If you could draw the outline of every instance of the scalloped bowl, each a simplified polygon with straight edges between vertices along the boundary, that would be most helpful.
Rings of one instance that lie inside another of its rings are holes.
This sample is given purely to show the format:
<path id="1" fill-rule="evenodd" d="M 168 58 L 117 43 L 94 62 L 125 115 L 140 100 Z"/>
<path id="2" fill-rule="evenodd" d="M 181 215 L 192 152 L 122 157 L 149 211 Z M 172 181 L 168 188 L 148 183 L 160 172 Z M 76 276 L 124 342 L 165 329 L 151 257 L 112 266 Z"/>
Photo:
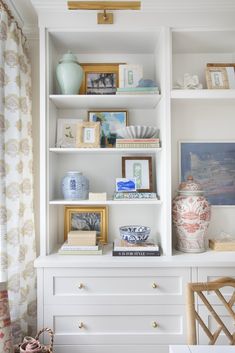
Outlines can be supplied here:
<path id="1" fill-rule="evenodd" d="M 119 228 L 120 232 L 120 237 L 121 235 L 122 239 L 130 243 L 138 243 L 143 242 L 147 240 L 150 234 L 151 229 L 150 227 L 135 225 L 129 225 L 127 226 L 123 226 Z"/>
<path id="2" fill-rule="evenodd" d="M 135 139 L 136 138 L 152 138 L 157 135 L 157 137 L 159 133 L 159 129 L 153 126 L 146 126 L 136 125 L 134 126 L 127 126 L 122 128 L 118 130 L 117 131 L 118 136 L 122 137 L 123 138 Z"/>

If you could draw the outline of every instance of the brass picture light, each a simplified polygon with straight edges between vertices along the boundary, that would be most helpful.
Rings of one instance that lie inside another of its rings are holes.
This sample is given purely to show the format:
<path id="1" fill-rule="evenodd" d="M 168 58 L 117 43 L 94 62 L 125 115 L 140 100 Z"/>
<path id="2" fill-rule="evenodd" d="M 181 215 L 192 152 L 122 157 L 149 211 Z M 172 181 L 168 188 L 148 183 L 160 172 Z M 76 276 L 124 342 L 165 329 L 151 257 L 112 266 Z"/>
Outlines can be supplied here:
<path id="1" fill-rule="evenodd" d="M 140 10 L 141 6 L 141 1 L 68 1 L 68 9 L 71 10 L 103 10 L 103 13 L 98 13 L 97 16 L 97 23 L 100 24 L 112 24 L 113 22 L 113 14 L 105 11 L 110 10 Z"/>

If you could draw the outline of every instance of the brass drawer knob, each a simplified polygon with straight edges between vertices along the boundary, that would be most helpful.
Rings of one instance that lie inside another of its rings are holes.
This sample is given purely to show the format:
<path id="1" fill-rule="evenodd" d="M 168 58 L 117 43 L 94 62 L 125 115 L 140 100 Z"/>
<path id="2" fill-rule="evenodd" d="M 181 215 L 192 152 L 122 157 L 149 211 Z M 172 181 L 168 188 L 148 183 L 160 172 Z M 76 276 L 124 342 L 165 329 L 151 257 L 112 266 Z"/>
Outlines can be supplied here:
<path id="1" fill-rule="evenodd" d="M 156 322 L 157 321 L 153 321 L 152 323 L 152 327 L 155 328 L 159 327 L 158 326 Z"/>
<path id="2" fill-rule="evenodd" d="M 78 326 L 80 330 L 81 329 L 85 327 L 84 326 L 83 322 L 79 322 Z"/>
<path id="3" fill-rule="evenodd" d="M 83 283 L 79 283 L 78 288 L 80 289 L 84 288 L 84 287 Z"/>
<path id="4" fill-rule="evenodd" d="M 152 284 L 152 288 L 154 289 L 157 288 L 157 285 L 154 281 Z"/>

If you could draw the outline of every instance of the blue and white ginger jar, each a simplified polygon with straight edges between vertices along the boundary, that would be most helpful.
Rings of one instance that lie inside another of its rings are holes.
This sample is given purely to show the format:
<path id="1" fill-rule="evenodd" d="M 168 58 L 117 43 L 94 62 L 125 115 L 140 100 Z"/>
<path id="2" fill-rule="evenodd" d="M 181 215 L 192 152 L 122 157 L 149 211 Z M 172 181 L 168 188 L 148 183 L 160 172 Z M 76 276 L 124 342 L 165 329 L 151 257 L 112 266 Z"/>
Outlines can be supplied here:
<path id="1" fill-rule="evenodd" d="M 88 199 L 89 187 L 89 183 L 88 179 L 84 176 L 83 176 L 81 172 L 74 171 L 71 171 L 67 172 L 62 181 L 62 190 L 64 198 L 64 199 L 69 200 L 83 200 Z"/>

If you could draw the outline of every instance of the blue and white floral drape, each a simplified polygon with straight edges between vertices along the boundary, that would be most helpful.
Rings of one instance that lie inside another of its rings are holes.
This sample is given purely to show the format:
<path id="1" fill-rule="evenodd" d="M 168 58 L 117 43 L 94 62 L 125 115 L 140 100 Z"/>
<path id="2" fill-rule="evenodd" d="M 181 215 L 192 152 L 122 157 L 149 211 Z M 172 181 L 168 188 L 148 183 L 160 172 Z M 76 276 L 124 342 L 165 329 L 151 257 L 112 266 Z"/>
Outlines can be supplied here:
<path id="1" fill-rule="evenodd" d="M 25 44 L 25 39 L 14 20 L 7 14 L 0 1 L 0 179 L 0 259 L 0 280 L 8 281 L 8 289 L 13 335 L 15 343 L 21 341 L 24 335 L 34 335 L 36 323 L 36 282 L 33 264 L 36 255 L 35 246 L 34 218 L 33 209 L 33 184 L 32 161 L 32 129 L 31 106 L 31 88 L 30 67 Z"/>

